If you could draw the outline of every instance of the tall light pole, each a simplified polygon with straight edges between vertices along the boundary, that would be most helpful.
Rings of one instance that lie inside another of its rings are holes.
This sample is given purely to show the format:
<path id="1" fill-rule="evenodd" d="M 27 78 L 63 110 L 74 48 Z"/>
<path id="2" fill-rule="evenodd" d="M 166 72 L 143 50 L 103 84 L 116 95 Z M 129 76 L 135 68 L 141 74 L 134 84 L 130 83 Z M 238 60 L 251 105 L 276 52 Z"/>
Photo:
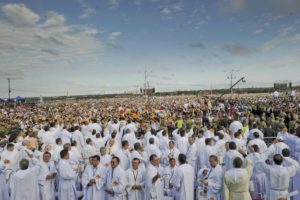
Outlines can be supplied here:
<path id="1" fill-rule="evenodd" d="M 232 88 L 233 84 L 233 80 L 237 77 L 234 76 L 234 72 L 238 72 L 240 70 L 236 70 L 232 69 L 229 73 L 230 73 L 228 77 L 226 78 L 229 79 L 230 79 L 230 86 L 231 90 L 230 88 L 230 93 L 233 94 L 233 86 Z"/>
<path id="2" fill-rule="evenodd" d="M 8 78 L 7 77 L 8 83 L 8 99 L 10 99 L 11 93 L 10 80 L 12 79 Z"/>

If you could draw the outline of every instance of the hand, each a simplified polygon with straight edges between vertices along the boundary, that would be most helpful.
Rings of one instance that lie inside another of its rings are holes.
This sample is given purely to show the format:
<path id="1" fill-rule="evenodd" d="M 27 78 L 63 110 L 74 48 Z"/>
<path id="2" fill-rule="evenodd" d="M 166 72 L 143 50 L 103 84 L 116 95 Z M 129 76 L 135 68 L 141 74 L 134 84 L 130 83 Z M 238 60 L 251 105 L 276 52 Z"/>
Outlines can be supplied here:
<path id="1" fill-rule="evenodd" d="M 50 180 L 53 179 L 53 175 L 51 174 L 50 174 L 46 176 L 46 180 Z"/>
<path id="2" fill-rule="evenodd" d="M 114 182 L 113 180 L 113 184 L 116 186 L 120 184 L 119 183 L 116 179 Z"/>
<path id="3" fill-rule="evenodd" d="M 105 191 L 113 196 L 114 196 L 114 192 L 113 189 L 106 189 Z"/>
<path id="4" fill-rule="evenodd" d="M 202 183 L 207 186 L 208 184 L 208 180 L 201 180 Z"/>
<path id="5" fill-rule="evenodd" d="M 4 160 L 4 164 L 10 164 L 10 160 Z"/>
<path id="6" fill-rule="evenodd" d="M 109 167 L 109 163 L 105 163 L 105 167 Z"/>
<path id="7" fill-rule="evenodd" d="M 90 179 L 89 182 L 90 185 L 92 185 L 96 183 L 95 179 Z"/>
<path id="8" fill-rule="evenodd" d="M 102 177 L 98 174 L 97 176 L 96 174 L 96 178 L 97 180 L 101 178 Z"/>

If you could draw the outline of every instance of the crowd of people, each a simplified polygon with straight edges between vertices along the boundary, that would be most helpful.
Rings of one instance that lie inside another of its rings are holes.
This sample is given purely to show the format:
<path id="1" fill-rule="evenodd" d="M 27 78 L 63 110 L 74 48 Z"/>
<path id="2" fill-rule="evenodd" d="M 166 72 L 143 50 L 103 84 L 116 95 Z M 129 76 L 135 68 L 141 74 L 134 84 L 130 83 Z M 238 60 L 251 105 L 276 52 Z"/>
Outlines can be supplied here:
<path id="1" fill-rule="evenodd" d="M 248 200 L 279 200 L 300 199 L 300 118 L 300 103 L 298 98 L 291 99 L 278 97 L 249 95 L 237 97 L 223 98 L 188 96 L 150 97 L 135 97 L 92 100 L 77 100 L 47 102 L 30 106 L 23 104 L 11 106 L 7 105 L 0 105 L 0 125 L 7 131 L 0 134 L 2 146 L 0 150 L 0 200 L 74 200 L 78 199 L 91 200 Z"/>

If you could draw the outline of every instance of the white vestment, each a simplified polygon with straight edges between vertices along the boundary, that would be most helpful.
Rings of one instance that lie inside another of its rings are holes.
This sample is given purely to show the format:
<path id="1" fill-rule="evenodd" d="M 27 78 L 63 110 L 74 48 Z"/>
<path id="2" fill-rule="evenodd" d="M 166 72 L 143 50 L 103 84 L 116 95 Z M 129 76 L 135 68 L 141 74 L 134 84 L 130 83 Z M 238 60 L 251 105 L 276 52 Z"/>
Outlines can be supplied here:
<path id="1" fill-rule="evenodd" d="M 176 146 L 180 152 L 182 154 L 186 154 L 188 149 L 189 143 L 188 144 L 188 139 L 185 137 L 180 137 L 176 142 Z"/>
<path id="2" fill-rule="evenodd" d="M 266 173 L 268 180 L 269 185 L 269 189 L 268 200 L 273 200 L 281 198 L 286 198 L 289 200 L 288 193 L 290 178 L 294 176 L 296 173 L 297 169 L 300 165 L 295 161 L 291 159 L 286 159 L 285 157 L 284 161 L 290 166 L 286 167 L 285 167 L 281 165 L 269 165 L 265 164 L 264 160 L 260 160 L 257 164 L 256 166 L 260 169 Z"/>
<path id="3" fill-rule="evenodd" d="M 207 195 L 208 199 L 210 198 L 214 198 L 215 200 L 219 200 L 223 199 L 221 198 L 223 179 L 224 173 L 222 167 L 219 165 L 218 164 L 215 168 L 211 168 L 209 169 L 207 177 L 208 183 L 207 190 L 208 188 Z"/>
<path id="4" fill-rule="evenodd" d="M 138 170 L 134 170 L 131 168 L 126 171 L 127 177 L 127 184 L 128 182 L 126 189 L 128 196 L 128 200 L 144 200 L 144 196 L 145 182 L 146 177 L 145 170 L 141 168 L 136 169 Z M 142 188 L 139 190 L 133 190 L 132 187 L 134 185 L 140 185 Z"/>
<path id="5" fill-rule="evenodd" d="M 82 184 L 84 192 L 83 191 L 84 195 L 83 199 L 86 200 L 104 200 L 105 198 L 105 183 L 107 170 L 100 162 L 96 168 L 91 165 L 88 165 L 85 170 L 82 177 Z M 91 179 L 95 179 L 96 183 L 97 184 L 89 185 L 88 184 Z"/>
<path id="6" fill-rule="evenodd" d="M 176 195 L 175 200 L 190 200 L 194 199 L 194 185 L 195 175 L 194 170 L 191 165 L 187 164 L 183 164 L 179 166 L 178 169 L 174 175 L 174 177 L 171 181 L 176 190 Z"/>
<path id="7" fill-rule="evenodd" d="M 9 199 L 8 186 L 6 182 L 5 170 L 5 166 L 2 162 L 0 165 L 0 199 L 3 200 Z"/>
<path id="8" fill-rule="evenodd" d="M 240 157 L 243 161 L 244 160 L 243 156 L 236 150 L 228 150 L 225 154 L 224 158 L 225 166 L 225 171 L 229 171 L 227 170 L 233 169 L 233 161 L 236 157 Z"/>
<path id="9" fill-rule="evenodd" d="M 195 143 L 191 144 L 193 145 L 189 145 L 186 156 L 187 158 L 187 163 L 189 163 L 194 169 L 196 174 L 197 170 L 197 147 Z"/>
<path id="10" fill-rule="evenodd" d="M 164 200 L 163 181 L 159 178 L 153 183 L 152 184 L 153 179 L 158 173 L 161 174 L 162 174 L 163 170 L 162 168 L 153 166 L 152 164 L 148 164 L 150 165 L 147 167 L 146 186 L 146 191 L 145 200 Z"/>
<path id="11" fill-rule="evenodd" d="M 29 168 L 25 170 L 20 170 L 13 174 L 12 175 L 10 183 L 11 195 L 10 200 L 40 200 L 38 184 L 38 175 L 40 168 L 39 164 L 38 165 L 31 168 Z"/>
<path id="12" fill-rule="evenodd" d="M 118 166 L 114 169 L 110 168 L 107 173 L 106 180 L 106 189 L 111 189 L 114 191 L 114 195 L 112 196 L 111 194 L 107 194 L 108 198 L 108 200 L 122 200 L 125 198 L 126 194 L 126 190 L 125 190 L 127 183 L 126 176 L 126 172 L 119 166 Z"/>
<path id="13" fill-rule="evenodd" d="M 48 161 L 50 162 L 46 163 L 42 161 L 40 165 L 41 165 L 41 167 L 39 173 L 38 180 L 40 192 L 41 200 L 55 200 L 55 190 L 54 183 L 55 179 L 52 179 L 46 180 L 46 176 L 57 172 L 53 161 Z"/>
<path id="14" fill-rule="evenodd" d="M 58 200 L 73 200 L 77 198 L 76 195 L 76 189 L 75 184 L 77 176 L 77 174 L 73 171 L 72 167 L 68 161 L 68 160 L 61 159 L 58 165 L 59 180 L 58 191 Z"/>
<path id="15" fill-rule="evenodd" d="M 129 151 L 122 148 L 118 150 L 115 156 L 117 156 L 120 160 L 120 165 L 123 169 L 124 170 L 126 171 L 130 166 L 130 153 Z"/>

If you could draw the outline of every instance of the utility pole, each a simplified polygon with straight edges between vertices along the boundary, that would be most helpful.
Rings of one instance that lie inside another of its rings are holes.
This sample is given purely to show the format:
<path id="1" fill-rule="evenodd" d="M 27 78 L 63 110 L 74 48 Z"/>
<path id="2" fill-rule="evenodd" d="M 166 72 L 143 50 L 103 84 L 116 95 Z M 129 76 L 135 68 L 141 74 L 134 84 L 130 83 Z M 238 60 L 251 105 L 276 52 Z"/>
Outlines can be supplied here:
<path id="1" fill-rule="evenodd" d="M 147 95 L 147 70 L 145 70 L 145 77 L 144 90 L 144 95 Z"/>
<path id="2" fill-rule="evenodd" d="M 233 86 L 232 88 L 233 84 L 233 80 L 237 77 L 234 76 L 234 72 L 238 72 L 240 70 L 236 70 L 232 69 L 229 73 L 230 73 L 228 77 L 226 78 L 229 79 L 230 79 L 230 89 L 231 87 L 230 92 L 232 96 L 233 93 Z"/>
<path id="3" fill-rule="evenodd" d="M 8 83 L 8 98 L 9 100 L 11 96 L 11 92 L 10 81 L 12 79 L 8 78 L 7 77 Z"/>

